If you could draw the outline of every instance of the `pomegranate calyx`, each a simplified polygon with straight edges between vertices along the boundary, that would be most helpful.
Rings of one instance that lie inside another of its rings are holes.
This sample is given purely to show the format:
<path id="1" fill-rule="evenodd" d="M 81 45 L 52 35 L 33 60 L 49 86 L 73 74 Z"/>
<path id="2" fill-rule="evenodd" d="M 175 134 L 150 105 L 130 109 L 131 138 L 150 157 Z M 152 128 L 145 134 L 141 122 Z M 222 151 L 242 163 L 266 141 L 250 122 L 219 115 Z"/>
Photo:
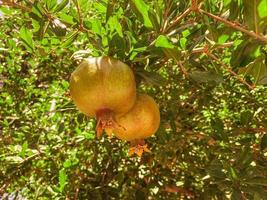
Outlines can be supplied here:
<path id="1" fill-rule="evenodd" d="M 135 154 L 139 157 L 142 157 L 142 154 L 145 152 L 149 152 L 147 153 L 151 152 L 148 147 L 147 144 L 145 144 L 144 140 L 140 139 L 142 140 L 137 140 L 131 141 L 131 146 L 128 153 L 130 157 L 131 156 Z"/>
<path id="2" fill-rule="evenodd" d="M 109 137 L 111 137 L 113 132 L 113 130 L 117 125 L 117 124 L 114 119 L 114 115 L 112 110 L 108 109 L 101 109 L 96 112 L 97 126 L 96 125 L 97 138 L 100 139 L 102 135 L 104 129 L 105 131 Z"/>

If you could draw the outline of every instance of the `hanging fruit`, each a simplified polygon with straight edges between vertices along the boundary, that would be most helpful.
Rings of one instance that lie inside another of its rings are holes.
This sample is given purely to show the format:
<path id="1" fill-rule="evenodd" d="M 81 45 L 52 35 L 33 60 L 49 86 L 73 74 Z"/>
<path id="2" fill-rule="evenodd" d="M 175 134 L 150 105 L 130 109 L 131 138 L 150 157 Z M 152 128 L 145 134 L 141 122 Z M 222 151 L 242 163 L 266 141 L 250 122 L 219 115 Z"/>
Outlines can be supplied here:
<path id="1" fill-rule="evenodd" d="M 114 131 L 115 136 L 123 140 L 130 141 L 132 146 L 129 153 L 131 154 L 135 153 L 140 156 L 142 155 L 143 151 L 149 151 L 147 147 L 144 143 L 144 139 L 149 137 L 155 133 L 159 127 L 160 121 L 160 115 L 159 108 L 153 98 L 148 95 L 144 94 L 138 94 L 135 104 L 125 115 L 121 116 L 116 115 L 115 119 L 118 125 Z"/>
<path id="2" fill-rule="evenodd" d="M 136 99 L 136 87 L 134 75 L 130 67 L 124 63 L 120 61 L 107 56 L 102 57 L 88 58 L 83 61 L 72 74 L 70 80 L 70 95 L 75 104 L 80 111 L 90 117 L 96 117 L 97 121 L 97 137 L 100 138 L 102 134 L 104 128 L 109 135 L 114 127 L 118 126 L 114 119 L 114 116 L 121 116 L 130 110 L 134 104 Z"/>

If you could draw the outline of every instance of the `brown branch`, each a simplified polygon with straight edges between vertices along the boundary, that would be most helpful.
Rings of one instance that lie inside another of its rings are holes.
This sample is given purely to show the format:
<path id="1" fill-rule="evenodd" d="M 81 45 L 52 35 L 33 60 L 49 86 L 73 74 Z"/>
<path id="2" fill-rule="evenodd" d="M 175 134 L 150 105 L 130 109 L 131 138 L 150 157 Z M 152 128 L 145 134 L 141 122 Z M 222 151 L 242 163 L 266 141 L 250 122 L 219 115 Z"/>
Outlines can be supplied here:
<path id="1" fill-rule="evenodd" d="M 189 77 L 187 70 L 185 68 L 181 62 L 182 61 L 177 61 L 176 59 L 176 61 L 178 65 L 178 66 L 186 79 L 190 78 Z"/>
<path id="2" fill-rule="evenodd" d="M 233 42 L 228 42 L 226 43 L 217 45 L 213 47 L 212 47 L 210 51 L 217 49 L 221 49 L 229 47 L 233 45 Z M 206 48 L 207 47 L 202 47 L 200 48 L 195 48 L 190 52 L 193 54 L 197 53 L 201 53 L 205 52 Z"/>
<path id="3" fill-rule="evenodd" d="M 13 1 L 3 0 L 5 1 L 0 1 L 0 5 L 6 6 L 14 8 L 17 8 L 26 12 L 30 12 L 32 11 L 31 8 L 29 8 L 25 6 L 19 4 Z"/>
<path id="4" fill-rule="evenodd" d="M 178 25 L 180 21 L 184 18 L 192 11 L 191 8 L 191 7 L 187 9 L 182 13 L 182 14 L 176 17 L 176 19 L 174 19 L 171 25 L 165 30 L 163 30 L 163 33 L 167 33 L 174 27 Z"/>
<path id="5" fill-rule="evenodd" d="M 83 31 L 87 31 L 86 30 L 83 25 L 83 20 L 81 15 L 81 11 L 79 3 L 77 0 L 73 0 L 74 3 L 76 7 L 78 13 L 79 23 L 79 30 L 83 32 Z"/>
<path id="6" fill-rule="evenodd" d="M 266 133 L 267 132 L 267 128 L 239 128 L 241 129 L 237 129 L 233 131 L 246 131 L 258 133 Z"/>
<path id="7" fill-rule="evenodd" d="M 199 13 L 200 12 L 218 21 L 222 22 L 227 25 L 246 34 L 256 39 L 265 43 L 267 43 L 267 37 L 266 37 L 262 35 L 260 35 L 252 31 L 247 30 L 244 28 L 240 26 L 233 22 L 232 22 L 220 17 L 208 12 L 201 9 L 199 9 Z"/>
<path id="8" fill-rule="evenodd" d="M 254 89 L 255 87 L 255 85 L 251 85 L 247 82 L 241 77 L 232 70 L 232 68 L 223 62 L 218 58 L 214 55 L 208 51 L 205 52 L 206 54 L 207 55 L 219 63 L 226 68 L 228 72 L 238 80 L 245 85 L 250 89 Z"/>

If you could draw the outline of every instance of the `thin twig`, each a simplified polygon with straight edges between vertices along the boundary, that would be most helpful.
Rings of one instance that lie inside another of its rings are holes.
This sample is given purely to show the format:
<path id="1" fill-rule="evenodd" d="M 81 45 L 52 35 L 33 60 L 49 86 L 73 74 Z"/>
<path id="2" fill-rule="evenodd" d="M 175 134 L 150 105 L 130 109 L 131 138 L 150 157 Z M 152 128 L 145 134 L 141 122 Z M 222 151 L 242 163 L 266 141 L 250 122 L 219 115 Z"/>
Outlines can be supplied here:
<path id="1" fill-rule="evenodd" d="M 266 37 L 262 35 L 260 35 L 252 31 L 247 30 L 244 28 L 240 26 L 233 22 L 232 22 L 220 17 L 208 12 L 201 9 L 199 9 L 199 13 L 200 12 L 218 21 L 222 22 L 227 25 L 246 34 L 265 43 L 267 43 L 267 37 Z"/>
<path id="2" fill-rule="evenodd" d="M 187 70 L 186 70 L 181 61 L 177 61 L 176 59 L 176 61 L 178 65 L 178 66 L 186 79 L 190 78 L 189 77 Z"/>
<path id="3" fill-rule="evenodd" d="M 13 1 L 10 1 L 6 0 L 4 1 L 0 1 L 0 5 L 8 6 L 10 7 L 17 8 L 24 11 L 29 12 L 33 11 L 31 10 L 32 9 L 25 6 L 19 4 Z"/>
<path id="4" fill-rule="evenodd" d="M 79 28 L 81 31 L 85 31 L 85 29 L 83 25 L 83 20 L 81 15 L 81 11 L 79 3 L 77 0 L 73 0 L 74 3 L 77 9 L 79 21 Z"/>
<path id="5" fill-rule="evenodd" d="M 213 48 L 209 51 L 216 49 L 221 49 L 229 47 L 233 45 L 233 42 L 228 42 L 227 43 L 216 45 L 215 47 L 211 47 Z M 206 48 L 207 47 L 202 47 L 200 48 L 195 48 L 189 53 L 193 54 L 197 53 L 201 53 L 205 52 Z M 182 53 L 184 53 L 183 51 Z"/>
<path id="6" fill-rule="evenodd" d="M 178 25 L 180 21 L 184 18 L 192 11 L 191 8 L 192 7 L 188 8 L 180 15 L 175 18 L 177 19 L 174 19 L 171 25 L 165 30 L 163 30 L 163 33 L 167 33 L 174 27 Z"/>
<path id="7" fill-rule="evenodd" d="M 204 53 L 206 53 L 206 55 L 207 55 L 219 63 L 226 68 L 228 72 L 238 80 L 245 85 L 250 89 L 253 90 L 255 87 L 255 85 L 251 85 L 248 83 L 241 77 L 232 70 L 232 68 L 223 62 L 218 58 L 214 55 L 208 51 Z"/>

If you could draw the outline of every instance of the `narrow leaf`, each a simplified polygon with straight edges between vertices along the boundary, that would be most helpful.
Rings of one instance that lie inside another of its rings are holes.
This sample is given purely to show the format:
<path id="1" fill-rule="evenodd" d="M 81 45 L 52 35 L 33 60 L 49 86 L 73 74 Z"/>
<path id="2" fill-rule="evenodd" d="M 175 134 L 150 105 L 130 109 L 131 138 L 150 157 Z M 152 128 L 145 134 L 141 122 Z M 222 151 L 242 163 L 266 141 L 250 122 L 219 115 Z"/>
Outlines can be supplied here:
<path id="1" fill-rule="evenodd" d="M 73 41 L 77 38 L 79 31 L 76 31 L 70 34 L 69 35 L 66 40 L 65 40 L 61 46 L 64 48 L 65 47 L 67 47 L 72 44 Z"/>
<path id="2" fill-rule="evenodd" d="M 156 47 L 169 48 L 171 49 L 174 48 L 174 45 L 170 42 L 166 36 L 162 35 L 160 35 L 156 40 L 155 45 Z"/>
<path id="3" fill-rule="evenodd" d="M 58 12 L 65 8 L 69 3 L 69 0 L 62 0 L 56 7 L 54 10 L 54 12 Z"/>
<path id="4" fill-rule="evenodd" d="M 59 172 L 59 181 L 60 189 L 59 187 L 60 191 L 61 193 L 63 191 L 65 186 L 67 182 L 67 178 L 68 178 L 64 169 L 61 169 Z"/>
<path id="5" fill-rule="evenodd" d="M 244 19 L 246 23 L 249 27 L 249 28 L 257 33 L 259 33 L 259 16 L 257 6 L 258 8 L 258 0 L 244 0 L 244 9 L 243 13 L 244 15 Z"/>
<path id="6" fill-rule="evenodd" d="M 20 36 L 23 41 L 23 43 L 26 48 L 32 52 L 34 47 L 33 46 L 32 34 L 24 25 L 20 30 Z"/>
<path id="7" fill-rule="evenodd" d="M 146 4 L 143 0 L 133 0 L 135 6 L 139 13 L 141 14 L 143 18 L 144 24 L 147 28 L 151 28 L 153 27 L 152 24 L 151 20 L 150 20 L 148 12 L 149 12 L 149 6 L 147 5 Z"/>

